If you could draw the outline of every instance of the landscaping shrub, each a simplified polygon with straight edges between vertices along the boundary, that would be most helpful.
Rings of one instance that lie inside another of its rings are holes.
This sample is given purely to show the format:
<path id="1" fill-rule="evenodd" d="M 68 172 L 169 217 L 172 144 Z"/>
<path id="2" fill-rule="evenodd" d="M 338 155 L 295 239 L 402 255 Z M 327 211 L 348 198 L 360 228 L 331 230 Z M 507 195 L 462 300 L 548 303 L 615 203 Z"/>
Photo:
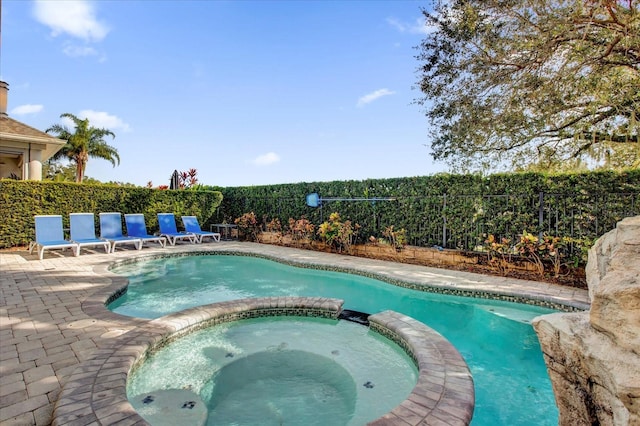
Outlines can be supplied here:
<path id="1" fill-rule="evenodd" d="M 234 223 L 238 226 L 239 238 L 249 241 L 259 241 L 259 235 L 261 231 L 261 227 L 256 217 L 255 213 L 251 212 L 243 214 L 241 217 L 235 219 Z"/>

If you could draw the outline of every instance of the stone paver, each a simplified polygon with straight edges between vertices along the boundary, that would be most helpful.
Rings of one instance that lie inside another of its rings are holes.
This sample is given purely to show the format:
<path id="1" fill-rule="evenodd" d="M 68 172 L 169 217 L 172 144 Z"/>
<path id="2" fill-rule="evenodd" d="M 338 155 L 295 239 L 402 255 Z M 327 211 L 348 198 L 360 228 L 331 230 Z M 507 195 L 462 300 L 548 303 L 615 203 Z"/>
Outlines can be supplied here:
<path id="1" fill-rule="evenodd" d="M 46 252 L 44 260 L 38 261 L 37 255 L 24 252 L 0 252 L 0 425 L 46 425 L 51 424 L 53 409 L 62 388 L 72 374 L 80 374 L 77 368 L 82 361 L 92 357 L 103 348 L 108 349 L 119 336 L 150 321 L 125 317 L 110 312 L 104 306 L 106 299 L 126 283 L 124 279 L 108 272 L 109 265 L 135 257 L 151 257 L 195 251 L 214 252 L 218 251 L 241 252 L 275 258 L 291 264 L 316 266 L 336 270 L 349 270 L 412 288 L 429 286 L 431 290 L 447 294 L 469 295 L 541 304 L 568 310 L 588 309 L 589 300 L 587 291 L 531 281 L 526 281 L 346 256 L 251 243 L 222 242 L 197 245 L 184 244 L 165 248 L 144 248 L 141 252 L 121 249 L 112 254 L 84 249 L 78 258 L 64 252 Z M 418 396 L 402 409 L 420 413 L 419 403 L 428 404 L 428 388 L 423 395 Z M 433 412 L 434 420 L 453 409 L 445 408 Z M 390 418 L 388 424 L 396 424 Z"/>

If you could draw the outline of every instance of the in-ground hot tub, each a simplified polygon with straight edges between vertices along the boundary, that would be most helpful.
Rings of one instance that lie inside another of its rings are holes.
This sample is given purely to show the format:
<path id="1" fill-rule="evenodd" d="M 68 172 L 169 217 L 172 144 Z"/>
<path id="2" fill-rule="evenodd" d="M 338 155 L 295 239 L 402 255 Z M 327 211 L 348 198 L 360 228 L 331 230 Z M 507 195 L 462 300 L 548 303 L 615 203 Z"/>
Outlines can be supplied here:
<path id="1" fill-rule="evenodd" d="M 380 417 L 405 400 L 417 383 L 418 372 L 414 362 L 396 343 L 363 325 L 348 321 L 307 317 L 268 317 L 215 325 L 176 339 L 150 356 L 130 375 L 127 393 L 132 404 L 151 424 L 159 424 L 155 416 L 144 415 L 157 403 L 145 403 L 157 390 L 186 389 L 196 393 L 207 407 L 209 424 L 275 425 L 286 424 L 316 424 L 361 425 Z M 173 406 L 180 407 L 187 401 L 178 400 Z"/>
<path id="2" fill-rule="evenodd" d="M 337 319 L 342 309 L 342 301 L 335 299 L 300 297 L 270 297 L 223 302 L 194 308 L 148 322 L 116 338 L 110 348 L 101 350 L 77 368 L 66 383 L 57 402 L 54 414 L 54 425 L 71 424 L 82 417 L 106 424 L 122 421 L 144 424 L 145 420 L 127 398 L 127 378 L 143 370 L 147 361 L 179 341 L 186 341 L 201 330 L 232 328 L 229 323 L 255 318 L 270 317 L 312 317 Z M 438 333 L 410 317 L 390 311 L 369 315 L 370 329 L 366 333 L 383 335 L 400 346 L 418 368 L 417 381 L 406 398 L 389 411 L 368 423 L 381 424 L 422 421 L 428 423 L 436 421 L 454 424 L 468 424 L 471 420 L 474 404 L 473 382 L 468 367 L 456 349 Z M 296 348 L 294 342 L 304 344 L 308 341 L 304 329 L 300 338 L 256 352 L 257 357 L 235 364 L 246 352 L 222 351 L 213 347 L 207 355 L 211 360 L 230 359 L 225 365 L 231 370 L 219 369 L 217 375 L 201 376 L 205 383 L 179 382 L 180 374 L 171 380 L 172 389 L 157 389 L 149 394 L 136 394 L 142 404 L 154 411 L 165 413 L 161 417 L 171 424 L 191 422 L 198 416 L 202 425 L 212 414 L 206 405 L 210 403 L 217 407 L 227 402 L 217 396 L 216 386 L 222 385 L 221 390 L 245 390 L 257 383 L 256 374 L 263 374 L 262 380 L 274 375 L 250 370 L 247 366 L 255 360 L 278 365 L 274 373 L 282 373 L 282 363 L 298 362 L 298 369 L 308 368 L 306 375 L 320 397 L 316 403 L 322 403 L 323 394 L 327 402 L 352 392 L 351 376 L 357 393 L 384 390 L 383 384 L 354 375 L 348 362 L 337 363 L 346 370 L 329 379 L 321 372 L 335 367 L 335 358 L 341 354 L 332 353 L 321 360 L 322 368 L 314 370 L 308 364 L 320 361 L 319 354 L 307 356 L 308 348 Z M 268 400 L 270 395 L 262 394 L 255 403 L 245 396 L 240 401 L 242 411 L 254 404 L 258 405 Z M 355 398 L 355 413 L 351 415 L 351 403 L 347 400 L 340 415 L 354 419 L 358 410 L 359 398 Z M 168 371 L 155 371 L 156 377 L 171 377 Z M 244 372 L 237 384 L 232 382 L 238 371 Z M 269 325 L 266 335 L 275 329 Z M 354 323 L 349 326 L 365 328 Z M 133 383 L 128 388 L 135 390 Z M 274 407 L 266 402 L 265 407 Z M 201 368 L 194 364 L 192 369 Z"/>

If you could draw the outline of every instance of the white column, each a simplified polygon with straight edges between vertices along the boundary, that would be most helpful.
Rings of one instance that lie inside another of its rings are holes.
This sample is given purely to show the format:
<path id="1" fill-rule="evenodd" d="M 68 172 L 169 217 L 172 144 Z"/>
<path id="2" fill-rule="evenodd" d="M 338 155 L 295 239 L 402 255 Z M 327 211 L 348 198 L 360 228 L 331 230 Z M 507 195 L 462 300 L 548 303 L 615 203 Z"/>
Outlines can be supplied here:
<path id="1" fill-rule="evenodd" d="M 38 150 L 33 150 L 30 154 L 30 160 L 28 164 L 28 180 L 35 180 L 42 181 L 42 164 L 41 160 L 42 156 L 42 151 Z"/>

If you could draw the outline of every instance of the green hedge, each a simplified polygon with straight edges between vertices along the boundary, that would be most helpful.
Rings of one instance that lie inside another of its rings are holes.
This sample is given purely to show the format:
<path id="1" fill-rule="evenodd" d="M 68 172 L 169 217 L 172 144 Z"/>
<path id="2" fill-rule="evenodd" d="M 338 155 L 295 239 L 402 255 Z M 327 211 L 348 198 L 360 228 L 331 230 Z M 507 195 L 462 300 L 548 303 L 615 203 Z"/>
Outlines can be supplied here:
<path id="1" fill-rule="evenodd" d="M 96 216 L 96 225 L 98 225 L 98 212 L 143 213 L 150 232 L 157 231 L 157 212 L 172 212 L 178 218 L 182 215 L 196 215 L 204 229 L 208 229 L 208 225 L 215 222 L 214 214 L 222 200 L 222 194 L 216 191 L 168 190 L 159 190 L 146 188 L 50 182 L 22 181 L 2 179 L 0 183 L 0 247 L 4 248 L 28 244 L 34 237 L 34 215 L 62 214 L 64 227 L 69 227 L 69 213 L 78 212 L 93 212 Z"/>
<path id="2" fill-rule="evenodd" d="M 101 185 L 0 180 L 0 248 L 26 244 L 33 238 L 33 216 L 37 214 L 61 214 L 67 227 L 68 213 L 87 211 L 96 213 L 110 211 L 125 213 L 144 213 L 151 232 L 157 229 L 157 213 L 162 211 L 197 215 L 206 230 L 211 223 L 231 223 L 244 213 L 253 212 L 263 224 L 276 217 L 285 225 L 289 218 L 297 219 L 304 216 L 317 226 L 328 218 L 331 212 L 338 212 L 343 220 L 350 220 L 361 225 L 360 237 L 362 242 L 370 236 L 380 237 L 387 226 L 406 230 L 408 243 L 417 246 L 433 246 L 469 250 L 481 245 L 488 234 L 514 239 L 524 231 L 593 240 L 613 228 L 618 221 L 627 216 L 640 215 L 640 169 L 623 172 L 602 172 L 550 175 L 536 173 L 498 174 L 489 176 L 441 174 L 432 176 L 354 181 L 340 181 L 223 188 L 221 192 L 184 190 L 170 191 Z M 325 202 L 322 208 L 307 207 L 305 203 L 306 194 L 318 192 L 322 198 L 353 198 L 394 197 L 394 201 L 361 202 L 335 201 Z"/>
<path id="3" fill-rule="evenodd" d="M 215 215 L 217 221 L 231 222 L 244 213 L 253 212 L 263 223 L 277 217 L 285 225 L 290 217 L 297 219 L 304 216 L 317 225 L 328 219 L 330 212 L 338 212 L 343 220 L 350 220 L 362 226 L 360 237 L 364 241 L 370 236 L 380 237 L 385 227 L 393 225 L 395 229 L 406 228 L 408 244 L 419 246 L 442 246 L 448 248 L 471 250 L 482 244 L 488 234 L 509 238 L 517 238 L 524 230 L 536 234 L 541 233 L 585 239 L 594 239 L 613 228 L 621 218 L 640 214 L 640 169 L 621 172 L 600 172 L 551 175 L 536 173 L 497 174 L 488 176 L 439 174 L 434 176 L 356 181 L 341 181 L 228 188 L 222 189 L 224 200 Z M 305 203 L 306 194 L 318 192 L 322 198 L 353 198 L 394 197 L 395 201 L 362 202 L 336 201 L 325 202 L 322 208 L 307 207 Z"/>

